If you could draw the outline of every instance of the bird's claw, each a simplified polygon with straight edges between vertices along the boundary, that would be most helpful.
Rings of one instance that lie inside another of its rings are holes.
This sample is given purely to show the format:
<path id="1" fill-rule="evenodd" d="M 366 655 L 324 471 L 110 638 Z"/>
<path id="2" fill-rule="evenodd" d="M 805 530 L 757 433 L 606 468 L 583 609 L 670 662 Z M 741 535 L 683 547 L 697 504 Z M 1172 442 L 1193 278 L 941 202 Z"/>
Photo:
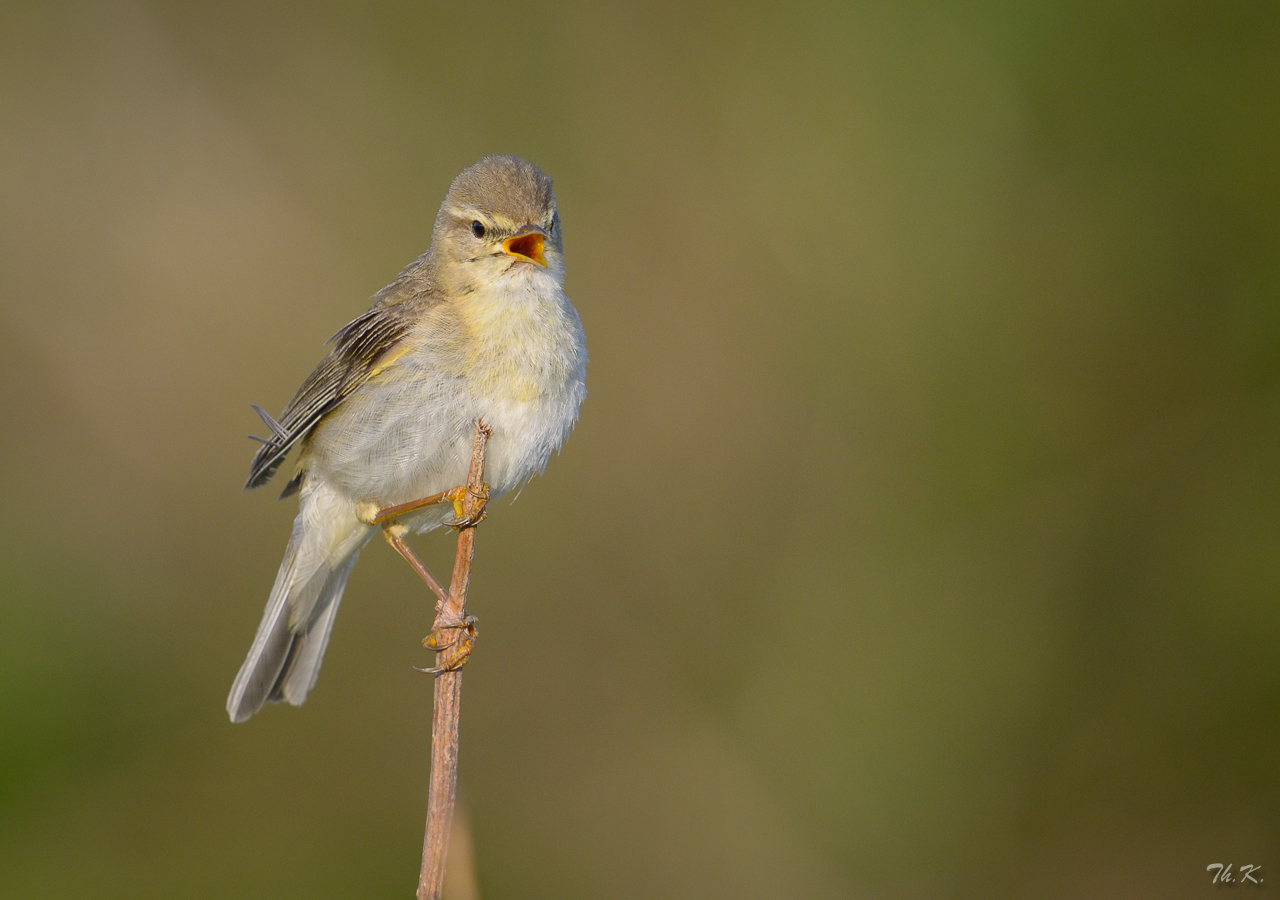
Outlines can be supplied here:
<path id="1" fill-rule="evenodd" d="M 473 616 L 468 616 L 460 621 L 437 624 L 423 640 L 424 646 L 444 655 L 444 659 L 436 666 L 427 668 L 413 667 L 418 671 L 428 674 L 438 675 L 444 672 L 456 671 L 466 664 L 473 650 L 476 637 L 478 633 L 476 626 L 477 619 Z M 442 640 L 445 631 L 457 632 L 453 638 L 447 641 Z"/>
<path id="2" fill-rule="evenodd" d="M 455 489 L 456 493 L 450 492 L 454 495 L 447 498 L 452 501 L 455 516 L 444 521 L 445 525 L 458 530 L 476 525 L 487 517 L 487 504 L 490 498 L 490 486 L 486 481 L 477 494 L 466 488 Z"/>

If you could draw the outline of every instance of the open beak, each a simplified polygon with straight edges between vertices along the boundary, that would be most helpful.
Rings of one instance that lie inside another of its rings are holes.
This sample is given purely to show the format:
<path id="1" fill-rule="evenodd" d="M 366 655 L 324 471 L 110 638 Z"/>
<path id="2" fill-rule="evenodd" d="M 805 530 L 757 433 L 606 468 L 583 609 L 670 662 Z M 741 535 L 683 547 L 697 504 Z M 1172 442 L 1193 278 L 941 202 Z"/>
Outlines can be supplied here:
<path id="1" fill-rule="evenodd" d="M 533 262 L 546 269 L 546 262 L 543 251 L 544 243 L 544 233 L 542 229 L 536 226 L 527 226 L 521 233 L 512 237 L 505 239 L 502 243 L 504 251 L 518 259 L 523 259 Z"/>

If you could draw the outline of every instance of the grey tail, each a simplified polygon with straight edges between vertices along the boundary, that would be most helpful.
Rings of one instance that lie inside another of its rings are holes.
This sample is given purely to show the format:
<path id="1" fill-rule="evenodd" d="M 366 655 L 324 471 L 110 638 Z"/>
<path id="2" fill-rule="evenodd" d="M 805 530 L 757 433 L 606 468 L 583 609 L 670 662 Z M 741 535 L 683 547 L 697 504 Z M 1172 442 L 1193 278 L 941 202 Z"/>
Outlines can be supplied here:
<path id="1" fill-rule="evenodd" d="M 301 557 L 316 557 L 299 546 L 305 538 L 300 516 L 291 539 L 250 651 L 235 680 L 227 701 L 227 710 L 233 723 L 246 721 L 268 701 L 284 701 L 300 706 L 315 683 L 347 580 L 359 554 L 357 549 L 336 569 L 324 562 L 308 565 Z M 290 624 L 300 611 L 309 611 L 303 620 Z"/>

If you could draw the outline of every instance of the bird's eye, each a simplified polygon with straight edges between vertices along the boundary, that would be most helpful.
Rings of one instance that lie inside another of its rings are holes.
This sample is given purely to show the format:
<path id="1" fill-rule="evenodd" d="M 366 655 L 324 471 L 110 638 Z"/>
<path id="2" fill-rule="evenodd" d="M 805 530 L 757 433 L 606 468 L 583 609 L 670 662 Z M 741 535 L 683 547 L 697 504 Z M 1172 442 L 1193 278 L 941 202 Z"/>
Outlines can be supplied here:
<path id="1" fill-rule="evenodd" d="M 483 238 L 486 232 L 485 226 L 480 221 L 476 220 L 471 223 L 471 228 L 472 232 L 476 238 Z"/>

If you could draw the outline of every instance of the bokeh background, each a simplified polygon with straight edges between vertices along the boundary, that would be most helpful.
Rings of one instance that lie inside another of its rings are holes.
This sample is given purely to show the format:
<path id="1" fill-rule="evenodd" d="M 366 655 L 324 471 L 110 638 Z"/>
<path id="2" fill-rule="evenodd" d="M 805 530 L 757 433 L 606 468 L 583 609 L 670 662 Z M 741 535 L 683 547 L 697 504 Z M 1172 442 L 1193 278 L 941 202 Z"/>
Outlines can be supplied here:
<path id="1" fill-rule="evenodd" d="M 418 674 L 431 598 L 387 548 L 372 544 L 354 573 L 318 687 L 302 709 L 272 707 L 242 727 L 228 724 L 223 699 L 254 632 L 295 511 L 272 491 L 240 493 L 259 424 L 248 403 L 278 411 L 323 352 L 321 344 L 427 245 L 431 220 L 452 176 L 487 152 L 519 152 L 554 174 L 565 228 L 569 289 L 589 334 L 589 395 L 565 454 L 482 527 L 471 601 L 483 632 L 464 689 L 461 784 L 475 857 L 454 898 L 741 898 L 1200 897 L 1213 891 L 1207 864 L 1261 865 L 1266 891 L 1280 864 L 1280 4 L 1261 2 L 873 2 L 830 4 L 118 2 L 4 4 L 0 26 L 0 897 L 410 897 L 416 880 L 425 803 L 430 681 Z M 420 542 L 437 571 L 447 571 L 452 542 L 439 533 Z"/>

